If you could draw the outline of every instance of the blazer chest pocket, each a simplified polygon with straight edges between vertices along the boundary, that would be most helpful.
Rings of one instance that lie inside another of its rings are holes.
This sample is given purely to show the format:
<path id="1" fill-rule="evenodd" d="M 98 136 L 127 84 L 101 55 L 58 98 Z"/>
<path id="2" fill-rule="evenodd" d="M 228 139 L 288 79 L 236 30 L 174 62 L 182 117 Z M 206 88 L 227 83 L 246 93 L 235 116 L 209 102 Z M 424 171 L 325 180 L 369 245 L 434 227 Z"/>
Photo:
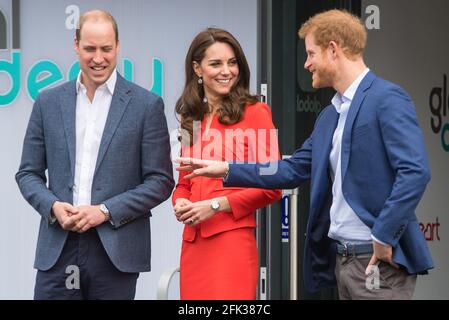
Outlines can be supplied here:
<path id="1" fill-rule="evenodd" d="M 137 132 L 138 128 L 137 124 L 127 123 L 126 124 L 120 125 L 118 126 L 117 130 L 129 133 L 133 133 Z"/>
<path id="2" fill-rule="evenodd" d="M 137 125 L 133 125 L 128 124 L 124 125 L 121 125 L 117 127 L 115 134 L 116 137 L 118 137 L 126 139 L 131 139 L 135 140 L 139 134 L 138 133 L 138 129 Z"/>
<path id="3" fill-rule="evenodd" d="M 113 146 L 117 146 L 123 150 L 129 150 L 136 145 L 140 145 L 141 139 L 141 135 L 137 126 L 123 125 L 118 126 L 114 134 L 112 141 Z"/>
<path id="4" fill-rule="evenodd" d="M 373 129 L 371 125 L 369 124 L 365 124 L 354 128 L 352 134 L 353 138 L 360 136 L 365 135 L 371 132 L 372 132 Z"/>

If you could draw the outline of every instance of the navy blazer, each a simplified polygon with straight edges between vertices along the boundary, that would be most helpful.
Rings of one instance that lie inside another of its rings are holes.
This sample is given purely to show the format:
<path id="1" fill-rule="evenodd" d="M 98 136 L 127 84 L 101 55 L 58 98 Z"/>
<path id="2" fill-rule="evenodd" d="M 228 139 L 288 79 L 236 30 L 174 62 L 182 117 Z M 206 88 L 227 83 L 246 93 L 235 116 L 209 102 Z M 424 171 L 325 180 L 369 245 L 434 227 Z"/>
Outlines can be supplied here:
<path id="1" fill-rule="evenodd" d="M 113 263 L 120 271 L 127 272 L 149 271 L 151 255 L 150 224 L 151 209 L 158 205 L 169 197 L 174 186 L 172 167 L 170 156 L 170 144 L 163 103 L 161 98 L 130 82 L 117 74 L 117 80 L 101 142 L 93 180 L 91 199 L 93 205 L 104 203 L 109 209 L 114 226 L 109 222 L 98 225 L 96 229 L 107 253 Z M 76 149 L 76 81 L 74 80 L 43 92 L 36 99 L 25 136 L 21 164 L 16 176 L 16 180 L 24 197 L 41 215 L 41 220 L 36 253 L 35 268 L 42 270 L 48 270 L 55 264 L 62 251 L 68 232 L 62 229 L 58 223 L 50 223 L 51 208 L 55 201 L 73 203 L 73 193 Z M 45 171 L 48 170 L 48 185 Z"/>
<path id="2" fill-rule="evenodd" d="M 393 260 L 402 266 L 411 274 L 424 273 L 434 265 L 425 239 L 420 229 L 415 210 L 430 179 L 430 172 L 422 132 L 419 126 L 414 106 L 410 96 L 400 87 L 382 79 L 369 72 L 362 81 L 357 90 L 349 110 L 342 138 L 342 158 L 341 163 L 343 196 L 357 215 L 371 230 L 372 234 L 378 239 L 393 246 Z M 297 187 L 306 180 L 311 180 L 310 208 L 306 236 L 304 258 L 304 279 L 306 287 L 311 291 L 315 291 L 319 287 L 333 285 L 335 281 L 334 271 L 336 255 L 335 242 L 327 236 L 330 224 L 330 206 L 332 202 L 332 183 L 329 177 L 329 156 L 332 146 L 332 139 L 339 116 L 334 106 L 330 105 L 320 113 L 311 135 L 290 159 L 279 161 L 277 171 L 272 175 L 258 174 L 267 168 L 265 164 L 231 164 L 228 178 L 224 181 L 225 186 L 233 186 L 292 189 Z"/>

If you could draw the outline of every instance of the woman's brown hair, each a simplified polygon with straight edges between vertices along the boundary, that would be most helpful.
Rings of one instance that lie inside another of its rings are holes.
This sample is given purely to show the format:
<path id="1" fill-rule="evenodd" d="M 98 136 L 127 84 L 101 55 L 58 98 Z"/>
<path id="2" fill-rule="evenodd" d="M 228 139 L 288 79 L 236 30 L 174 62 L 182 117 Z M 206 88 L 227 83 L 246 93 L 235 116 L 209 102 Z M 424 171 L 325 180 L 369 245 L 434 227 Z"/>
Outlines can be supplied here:
<path id="1" fill-rule="evenodd" d="M 210 111 L 208 103 L 203 100 L 205 95 L 203 85 L 198 83 L 198 77 L 194 71 L 193 66 L 194 62 L 200 64 L 205 55 L 205 51 L 212 45 L 217 42 L 226 43 L 233 49 L 239 69 L 239 73 L 238 78 L 228 94 L 222 98 L 220 107 L 216 110 L 219 122 L 225 124 L 233 124 L 241 120 L 246 104 L 251 104 L 257 102 L 257 97 L 250 94 L 249 90 L 250 70 L 244 53 L 238 41 L 228 32 L 222 29 L 214 28 L 208 28 L 197 35 L 193 40 L 188 51 L 185 61 L 185 85 L 182 94 L 176 103 L 175 112 L 181 116 L 181 142 L 185 145 L 192 145 L 196 138 L 193 133 L 194 129 L 194 121 L 201 121 L 205 115 Z"/>

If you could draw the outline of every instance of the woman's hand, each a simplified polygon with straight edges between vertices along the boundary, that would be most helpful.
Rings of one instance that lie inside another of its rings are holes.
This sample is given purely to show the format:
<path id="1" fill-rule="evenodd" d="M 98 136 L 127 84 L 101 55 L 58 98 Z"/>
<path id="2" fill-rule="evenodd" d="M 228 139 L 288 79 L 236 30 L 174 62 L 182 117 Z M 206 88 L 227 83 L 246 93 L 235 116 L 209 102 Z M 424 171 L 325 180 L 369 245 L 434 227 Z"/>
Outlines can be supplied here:
<path id="1" fill-rule="evenodd" d="M 212 209 L 211 205 L 212 199 L 205 200 L 192 203 L 180 207 L 176 213 L 179 217 L 178 221 L 180 221 L 191 226 L 194 226 L 212 217 L 216 212 L 221 211 L 227 211 L 230 209 L 228 201 L 226 197 L 215 198 L 220 204 L 220 209 L 216 211 Z"/>
<path id="2" fill-rule="evenodd" d="M 179 213 L 181 208 L 193 203 L 191 201 L 185 198 L 178 198 L 175 203 L 175 206 L 173 207 L 175 215 L 178 221 L 180 221 L 180 217 L 181 215 Z"/>

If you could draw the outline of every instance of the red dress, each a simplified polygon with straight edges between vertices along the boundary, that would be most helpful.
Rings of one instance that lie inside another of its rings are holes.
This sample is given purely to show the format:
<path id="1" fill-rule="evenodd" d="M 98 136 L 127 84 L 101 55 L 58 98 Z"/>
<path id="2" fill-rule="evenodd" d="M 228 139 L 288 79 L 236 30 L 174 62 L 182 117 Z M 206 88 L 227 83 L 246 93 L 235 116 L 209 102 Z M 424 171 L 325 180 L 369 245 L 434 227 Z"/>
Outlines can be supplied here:
<path id="1" fill-rule="evenodd" d="M 254 211 L 280 199 L 282 191 L 251 188 L 223 187 L 221 178 L 217 179 L 204 177 L 197 177 L 189 180 L 184 178 L 187 172 L 181 172 L 172 199 L 173 203 L 179 198 L 186 198 L 193 202 L 226 196 L 231 208 L 230 212 L 217 212 L 214 216 L 198 225 L 192 227 L 188 225 L 184 226 L 180 268 L 180 283 L 181 299 L 255 299 L 258 277 L 258 256 L 254 233 L 255 223 Z M 262 102 L 247 106 L 241 121 L 232 125 L 222 125 L 214 115 L 209 130 L 205 132 L 206 121 L 201 121 L 201 138 L 191 147 L 182 147 L 181 156 L 216 160 L 265 162 L 279 159 L 278 145 L 269 107 Z"/>

